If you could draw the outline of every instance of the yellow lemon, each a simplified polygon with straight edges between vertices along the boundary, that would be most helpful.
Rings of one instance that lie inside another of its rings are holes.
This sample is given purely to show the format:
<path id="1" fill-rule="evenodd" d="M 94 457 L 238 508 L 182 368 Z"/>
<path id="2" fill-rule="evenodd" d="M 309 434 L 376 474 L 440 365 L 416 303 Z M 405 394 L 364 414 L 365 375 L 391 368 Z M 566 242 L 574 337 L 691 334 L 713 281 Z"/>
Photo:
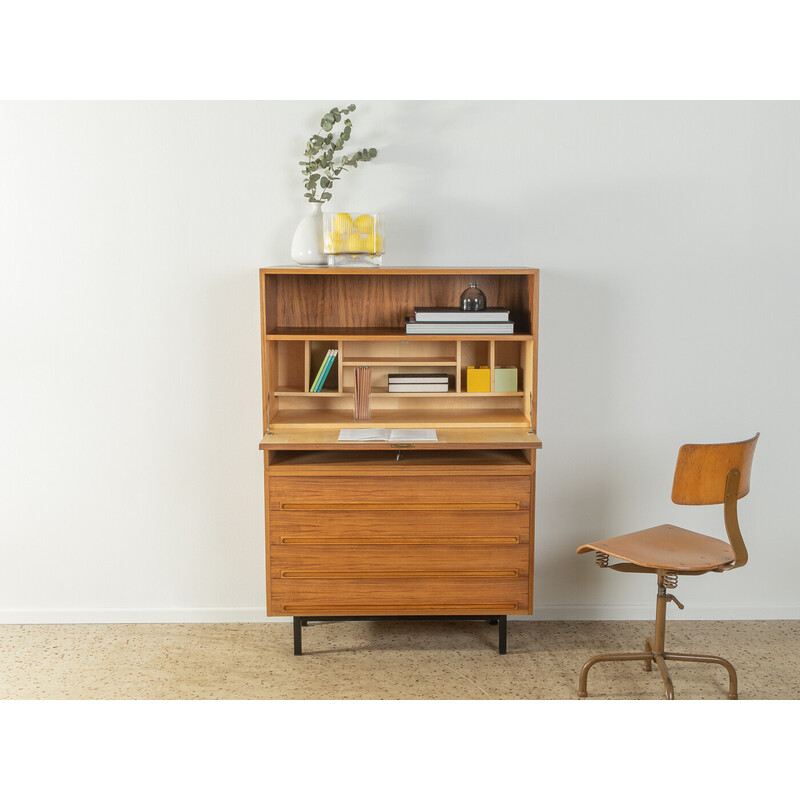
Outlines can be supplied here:
<path id="1" fill-rule="evenodd" d="M 365 248 L 364 243 L 364 239 L 357 233 L 353 232 L 348 237 L 346 251 L 352 253 L 357 253 L 364 252 Z"/>
<path id="2" fill-rule="evenodd" d="M 383 236 L 379 235 L 375 235 L 374 240 L 374 249 L 379 253 L 384 252 L 384 245 Z"/>
<path id="3" fill-rule="evenodd" d="M 347 239 L 347 235 L 336 232 L 334 232 L 330 234 L 331 248 L 330 252 L 337 253 L 342 252 L 345 247 Z"/>
<path id="4" fill-rule="evenodd" d="M 374 231 L 374 220 L 371 215 L 363 214 L 356 218 L 355 223 L 355 228 L 360 234 L 371 235 Z"/>
<path id="5" fill-rule="evenodd" d="M 350 234 L 353 230 L 353 221 L 349 214 L 340 211 L 335 217 L 333 222 L 334 232 L 341 234 Z"/>

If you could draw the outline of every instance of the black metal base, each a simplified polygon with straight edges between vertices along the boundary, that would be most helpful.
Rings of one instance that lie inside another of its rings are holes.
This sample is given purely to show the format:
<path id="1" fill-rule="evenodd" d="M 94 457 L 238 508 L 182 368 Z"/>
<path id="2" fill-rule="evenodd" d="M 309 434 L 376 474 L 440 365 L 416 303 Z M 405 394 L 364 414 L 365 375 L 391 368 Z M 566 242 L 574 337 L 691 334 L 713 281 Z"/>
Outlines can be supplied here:
<path id="1" fill-rule="evenodd" d="M 498 654 L 507 654 L 507 615 L 399 615 L 397 616 L 313 616 L 293 617 L 294 649 L 294 655 L 302 655 L 302 627 L 306 627 L 309 622 L 377 621 L 394 620 L 480 620 L 487 621 L 492 625 L 498 625 Z"/>

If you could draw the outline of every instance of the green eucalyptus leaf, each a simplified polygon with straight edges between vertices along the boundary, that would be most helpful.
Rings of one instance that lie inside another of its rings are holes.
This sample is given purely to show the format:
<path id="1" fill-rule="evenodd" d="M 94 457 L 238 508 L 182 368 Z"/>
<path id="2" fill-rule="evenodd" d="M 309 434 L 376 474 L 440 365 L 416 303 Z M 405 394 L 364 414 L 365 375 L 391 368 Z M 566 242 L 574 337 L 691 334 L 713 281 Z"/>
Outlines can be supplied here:
<path id="1" fill-rule="evenodd" d="M 301 172 L 304 177 L 304 187 L 309 190 L 304 196 L 314 203 L 323 203 L 331 198 L 331 191 L 323 191 L 319 200 L 316 196 L 317 189 L 328 190 L 333 186 L 333 182 L 342 179 L 338 176 L 343 170 L 347 171 L 349 167 L 357 168 L 359 162 L 368 162 L 377 156 L 377 150 L 373 148 L 364 148 L 349 155 L 342 154 L 340 164 L 334 166 L 334 156 L 344 148 L 344 144 L 350 140 L 353 121 L 346 115 L 356 110 L 356 104 L 352 103 L 342 108 L 334 107 L 320 119 L 320 130 L 328 135 L 314 134 L 308 139 L 305 149 L 306 160 L 298 163 L 301 167 Z M 341 132 L 337 134 L 333 131 L 334 126 L 343 122 Z"/>

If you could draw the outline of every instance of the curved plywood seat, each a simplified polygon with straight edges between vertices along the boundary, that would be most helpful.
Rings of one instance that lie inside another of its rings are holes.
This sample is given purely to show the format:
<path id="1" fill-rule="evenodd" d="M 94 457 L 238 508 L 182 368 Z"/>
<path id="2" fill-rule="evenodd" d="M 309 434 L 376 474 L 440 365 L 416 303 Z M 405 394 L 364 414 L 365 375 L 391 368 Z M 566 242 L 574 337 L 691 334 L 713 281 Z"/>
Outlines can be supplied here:
<path id="1" fill-rule="evenodd" d="M 583 545 L 576 550 L 579 554 L 592 551 L 598 551 L 619 559 L 650 569 L 681 572 L 702 572 L 726 566 L 734 561 L 734 554 L 730 544 L 721 540 L 671 525 L 661 525 L 655 527 Z"/>

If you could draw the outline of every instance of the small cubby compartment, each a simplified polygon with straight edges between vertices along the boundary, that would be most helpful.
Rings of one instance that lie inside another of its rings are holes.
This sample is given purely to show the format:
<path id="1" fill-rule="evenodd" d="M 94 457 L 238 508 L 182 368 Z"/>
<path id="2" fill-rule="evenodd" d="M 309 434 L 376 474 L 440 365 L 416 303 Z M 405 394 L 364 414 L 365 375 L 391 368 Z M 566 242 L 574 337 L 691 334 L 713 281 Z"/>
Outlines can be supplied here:
<path id="1" fill-rule="evenodd" d="M 343 342 L 343 392 L 352 392 L 354 369 L 363 366 L 369 366 L 371 370 L 371 382 L 372 392 L 378 394 L 388 394 L 388 377 L 392 374 L 446 374 L 448 378 L 448 392 L 456 392 L 457 342 L 453 341 L 351 341 Z"/>
<path id="2" fill-rule="evenodd" d="M 344 343 L 343 365 L 348 366 L 455 366 L 457 358 L 457 342 L 453 340 L 355 340 Z"/>
<path id="3" fill-rule="evenodd" d="M 307 357 L 308 369 L 306 375 L 305 391 L 310 392 L 319 371 L 325 360 L 329 350 L 335 350 L 339 351 L 325 378 L 320 393 L 340 393 L 339 382 L 339 376 L 340 372 L 339 365 L 342 353 L 341 342 L 334 340 L 307 340 Z"/>
<path id="4" fill-rule="evenodd" d="M 461 342 L 460 375 L 460 391 L 466 393 L 467 391 L 467 367 L 483 367 L 490 368 L 491 364 L 492 350 L 491 341 L 485 341 L 467 340 Z"/>
<path id="5" fill-rule="evenodd" d="M 305 391 L 306 379 L 305 352 L 305 343 L 301 341 L 287 340 L 272 343 L 277 393 L 297 393 Z"/>
<path id="6" fill-rule="evenodd" d="M 497 378 L 496 370 L 506 368 L 516 368 L 516 386 L 509 391 L 516 392 L 521 392 L 524 385 L 524 360 L 525 343 L 518 341 L 506 341 L 498 339 L 494 341 L 494 351 L 492 379 L 492 390 L 496 392 L 501 390 L 496 384 Z"/>

